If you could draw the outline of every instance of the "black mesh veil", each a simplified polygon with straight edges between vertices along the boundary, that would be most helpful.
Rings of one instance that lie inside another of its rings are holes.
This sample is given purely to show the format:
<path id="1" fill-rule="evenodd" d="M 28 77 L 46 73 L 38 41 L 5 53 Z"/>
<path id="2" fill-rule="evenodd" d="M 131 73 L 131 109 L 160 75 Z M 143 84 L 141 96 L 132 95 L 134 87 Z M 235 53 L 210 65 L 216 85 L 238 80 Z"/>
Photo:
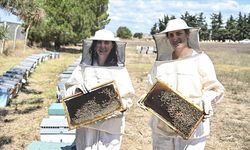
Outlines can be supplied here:
<path id="1" fill-rule="evenodd" d="M 91 65 L 92 59 L 91 55 L 89 51 L 90 48 L 92 44 L 93 40 L 84 40 L 83 43 L 83 48 L 81 64 L 87 65 Z M 118 59 L 117 65 L 120 66 L 125 66 L 125 54 L 126 42 L 116 41 L 117 47 L 117 61 Z"/>

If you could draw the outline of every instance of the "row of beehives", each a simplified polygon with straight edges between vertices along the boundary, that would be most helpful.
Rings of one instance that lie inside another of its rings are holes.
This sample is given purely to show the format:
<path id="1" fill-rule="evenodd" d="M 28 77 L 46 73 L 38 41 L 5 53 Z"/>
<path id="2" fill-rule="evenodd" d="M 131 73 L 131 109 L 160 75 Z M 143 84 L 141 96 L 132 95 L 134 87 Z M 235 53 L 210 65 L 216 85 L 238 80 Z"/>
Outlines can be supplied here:
<path id="1" fill-rule="evenodd" d="M 156 53 L 156 48 L 152 46 L 136 46 L 137 53 L 140 54 L 152 54 Z"/>
<path id="2" fill-rule="evenodd" d="M 65 94 L 66 90 L 64 83 L 65 85 L 65 83 L 71 75 L 76 67 L 80 62 L 81 58 L 78 58 L 73 64 L 69 65 L 67 69 L 62 73 L 60 74 L 58 83 L 57 88 L 57 100 L 49 106 L 48 111 L 48 117 L 44 118 L 43 119 L 40 125 L 40 141 L 31 141 L 33 142 L 27 146 L 26 150 L 47 149 L 54 149 L 52 150 L 61 149 L 62 147 L 66 150 L 67 149 L 71 149 L 71 148 L 74 144 L 73 145 L 75 138 L 75 130 L 69 130 L 68 123 L 66 118 L 64 109 L 63 105 L 61 101 Z"/>
<path id="3" fill-rule="evenodd" d="M 34 54 L 30 56 L 29 56 L 21 62 L 15 66 L 11 68 L 7 71 L 3 73 L 0 77 L 0 107 L 6 107 L 9 103 L 12 98 L 16 97 L 23 85 L 27 83 L 27 80 L 29 76 L 36 68 L 40 63 L 46 60 L 50 59 L 59 58 L 59 53 L 55 52 L 45 52 L 47 53 Z"/>

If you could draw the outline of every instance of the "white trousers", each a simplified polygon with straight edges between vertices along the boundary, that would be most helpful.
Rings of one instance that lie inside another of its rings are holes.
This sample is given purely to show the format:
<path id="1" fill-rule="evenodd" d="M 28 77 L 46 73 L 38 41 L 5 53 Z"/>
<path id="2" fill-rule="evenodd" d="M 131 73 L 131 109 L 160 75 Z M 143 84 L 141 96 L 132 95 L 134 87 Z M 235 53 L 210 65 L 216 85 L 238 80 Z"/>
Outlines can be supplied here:
<path id="1" fill-rule="evenodd" d="M 160 134 L 154 133 L 152 133 L 153 146 L 153 150 L 204 150 L 205 148 L 206 141 L 206 137 L 204 137 L 196 139 L 185 140 L 181 138 L 173 138 L 164 136 Z"/>
<path id="2" fill-rule="evenodd" d="M 77 150 L 119 150 L 121 145 L 122 138 L 122 134 L 112 134 L 105 132 L 93 129 L 87 128 L 81 128 L 76 130 L 76 146 Z"/>

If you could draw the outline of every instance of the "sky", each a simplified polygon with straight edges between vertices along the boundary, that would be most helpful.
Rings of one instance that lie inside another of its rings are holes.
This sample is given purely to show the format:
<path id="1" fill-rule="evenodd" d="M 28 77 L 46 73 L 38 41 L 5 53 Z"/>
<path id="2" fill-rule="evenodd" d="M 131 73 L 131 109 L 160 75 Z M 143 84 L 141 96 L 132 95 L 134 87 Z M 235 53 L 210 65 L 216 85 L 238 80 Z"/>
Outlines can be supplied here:
<path id="1" fill-rule="evenodd" d="M 0 9 L 0 21 L 15 22 L 21 23 L 21 21 L 17 16 L 13 15 L 6 11 L 2 9 Z"/>
<path id="2" fill-rule="evenodd" d="M 140 32 L 145 33 L 149 33 L 154 24 L 159 22 L 159 19 L 163 19 L 164 15 L 172 16 L 173 15 L 178 18 L 185 14 L 186 10 L 191 15 L 201 14 L 199 13 L 203 12 L 204 17 L 206 17 L 206 21 L 209 25 L 211 22 L 210 18 L 213 13 L 217 14 L 221 12 L 224 22 L 231 16 L 232 14 L 234 18 L 237 18 L 239 13 L 240 12 L 247 15 L 250 13 L 250 0 L 109 0 L 109 10 L 108 8 L 109 17 L 111 20 L 109 24 L 105 28 L 114 32 L 121 26 L 126 26 L 133 33 Z M 20 22 L 20 20 L 16 17 L 7 13 L 0 9 L 0 21 Z"/>
<path id="3" fill-rule="evenodd" d="M 173 15 L 178 18 L 185 14 L 186 11 L 188 11 L 190 15 L 194 15 L 199 14 L 203 11 L 203 16 L 206 17 L 206 21 L 209 25 L 211 22 L 211 14 L 215 13 L 217 14 L 221 12 L 224 22 L 229 18 L 231 14 L 235 18 L 237 18 L 239 13 L 240 12 L 247 15 L 250 13 L 250 0 L 198 0 L 194 1 L 188 0 L 110 0 L 109 7 L 109 18 L 111 19 L 110 23 L 105 28 L 115 32 L 121 26 L 125 26 L 130 29 L 132 33 L 139 32 L 146 33 L 150 33 L 151 29 L 155 23 L 159 23 L 159 19 L 163 19 L 165 15 L 171 16 Z"/>

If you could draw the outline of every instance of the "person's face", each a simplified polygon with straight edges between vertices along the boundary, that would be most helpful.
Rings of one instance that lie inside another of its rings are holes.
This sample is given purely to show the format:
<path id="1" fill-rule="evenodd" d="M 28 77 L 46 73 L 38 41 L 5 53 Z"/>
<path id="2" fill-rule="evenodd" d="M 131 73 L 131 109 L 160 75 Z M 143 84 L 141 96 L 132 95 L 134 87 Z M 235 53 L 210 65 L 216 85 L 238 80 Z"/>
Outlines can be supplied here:
<path id="1" fill-rule="evenodd" d="M 176 31 L 168 32 L 168 36 L 170 43 L 174 49 L 181 49 L 187 47 L 188 47 L 187 40 L 188 40 L 188 36 L 190 36 L 184 31 L 186 30 L 178 30 Z"/>
<path id="2" fill-rule="evenodd" d="M 107 57 L 111 51 L 113 47 L 112 41 L 97 41 L 96 47 L 96 51 L 98 55 L 98 56 L 103 57 L 101 56 L 106 56 Z"/>

